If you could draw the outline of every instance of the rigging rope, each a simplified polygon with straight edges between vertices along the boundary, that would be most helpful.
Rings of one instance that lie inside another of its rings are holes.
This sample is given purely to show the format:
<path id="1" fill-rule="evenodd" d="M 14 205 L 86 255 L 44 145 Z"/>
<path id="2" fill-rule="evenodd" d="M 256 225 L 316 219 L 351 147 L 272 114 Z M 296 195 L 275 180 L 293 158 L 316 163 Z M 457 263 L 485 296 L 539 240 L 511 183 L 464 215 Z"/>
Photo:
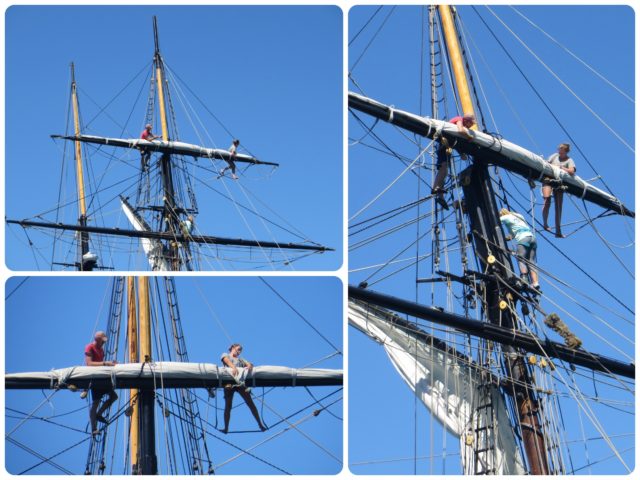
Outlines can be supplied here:
<path id="1" fill-rule="evenodd" d="M 576 147 L 586 161 L 595 173 L 599 175 L 585 154 L 555 114 L 529 79 L 516 63 L 514 59 L 487 24 L 476 8 L 473 5 L 472 8 L 497 42 L 530 87 L 546 108 L 547 110 L 570 140 Z M 613 192 L 603 180 L 603 184 L 609 193 L 613 196 Z"/>
<path id="2" fill-rule="evenodd" d="M 419 160 L 429 147 L 430 148 L 434 141 L 432 140 L 414 159 L 395 179 L 376 196 L 356 213 L 350 217 L 348 221 L 351 222 L 354 218 L 358 217 L 361 213 L 367 209 L 374 203 L 383 195 L 408 171 L 412 169 L 414 164 Z"/>
<path id="3" fill-rule="evenodd" d="M 301 319 L 317 334 L 337 352 L 341 353 L 341 349 L 339 348 L 324 335 L 308 320 L 289 302 L 270 284 L 268 283 L 264 277 L 258 277 L 258 279 L 264 283 L 275 295 L 279 298 Z"/>
<path id="4" fill-rule="evenodd" d="M 384 19 L 381 24 L 372 37 L 370 41 L 369 41 L 360 55 L 351 66 L 349 69 L 349 74 L 351 75 L 356 67 L 380 32 L 388 20 L 395 10 L 396 6 L 392 6 L 392 8 Z"/>
<path id="5" fill-rule="evenodd" d="M 537 29 L 553 42 L 564 50 L 571 56 L 606 83 L 628 100 L 632 103 L 636 101 L 628 95 L 588 64 L 553 37 L 532 21 L 516 8 L 513 6 L 509 7 L 530 24 Z"/>

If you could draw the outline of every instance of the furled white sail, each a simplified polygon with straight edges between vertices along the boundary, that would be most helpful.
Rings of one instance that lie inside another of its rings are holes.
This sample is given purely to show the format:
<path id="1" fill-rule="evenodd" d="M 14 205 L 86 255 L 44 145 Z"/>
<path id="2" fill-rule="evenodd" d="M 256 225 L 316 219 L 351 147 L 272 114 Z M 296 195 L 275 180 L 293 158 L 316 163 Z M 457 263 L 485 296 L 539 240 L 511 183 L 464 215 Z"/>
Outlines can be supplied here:
<path id="1" fill-rule="evenodd" d="M 200 388 L 220 387 L 226 384 L 234 384 L 238 382 L 232 375 L 232 369 L 208 363 L 158 362 L 149 363 L 131 363 L 100 367 L 77 366 L 43 372 L 14 373 L 5 375 L 5 389 L 28 389 L 67 388 L 71 385 L 80 388 L 92 387 L 103 388 Z M 308 368 L 298 369 L 280 366 L 256 366 L 242 378 L 247 387 L 274 386 L 308 386 L 343 385 L 343 370 Z"/>
<path id="2" fill-rule="evenodd" d="M 52 135 L 53 138 L 60 138 L 68 140 L 127 148 L 136 149 L 142 149 L 153 152 L 158 152 L 207 158 L 224 160 L 228 160 L 232 157 L 228 150 L 213 148 L 209 148 L 183 142 L 173 141 L 165 141 L 158 139 L 151 141 L 140 139 L 125 139 L 104 137 L 89 135 L 68 136 L 56 135 Z M 233 159 L 236 162 L 277 166 L 277 163 L 262 161 L 252 156 L 238 153 Z"/>
<path id="3" fill-rule="evenodd" d="M 488 471 L 506 475 L 526 474 L 520 451 L 516 443 L 504 400 L 496 386 L 480 388 L 480 373 L 470 360 L 452 350 L 439 346 L 437 341 L 429 342 L 421 341 L 389 322 L 389 314 L 377 308 L 369 308 L 361 304 L 349 301 L 349 323 L 382 345 L 394 366 L 403 379 L 421 401 L 446 428 L 460 439 L 463 470 L 465 474 Z M 493 428 L 483 429 L 487 422 L 487 417 L 478 406 L 492 404 L 494 420 Z M 475 454 L 477 444 L 483 445 L 495 444 L 495 449 Z"/>
<path id="4" fill-rule="evenodd" d="M 496 153 L 495 160 L 501 159 L 500 166 L 525 176 L 531 180 L 541 180 L 545 177 L 556 179 L 568 188 L 568 193 L 575 195 L 621 214 L 631 216 L 636 216 L 634 212 L 630 210 L 617 198 L 589 183 L 576 175 L 571 175 L 546 161 L 543 157 L 513 143 L 476 130 L 470 130 L 471 138 L 462 135 L 454 124 L 444 121 L 427 117 L 423 117 L 382 103 L 375 100 L 353 92 L 349 92 L 349 106 L 391 123 L 432 138 L 436 138 L 442 134 L 455 141 L 481 147 L 478 151 L 484 150 Z"/>
<path id="5" fill-rule="evenodd" d="M 163 245 L 159 240 L 150 238 L 140 238 L 141 245 L 148 259 L 150 266 L 153 271 L 166 271 L 170 270 L 168 263 L 164 255 Z M 149 231 L 151 230 L 143 219 L 138 216 L 123 198 L 121 202 L 124 213 L 136 231 Z"/>

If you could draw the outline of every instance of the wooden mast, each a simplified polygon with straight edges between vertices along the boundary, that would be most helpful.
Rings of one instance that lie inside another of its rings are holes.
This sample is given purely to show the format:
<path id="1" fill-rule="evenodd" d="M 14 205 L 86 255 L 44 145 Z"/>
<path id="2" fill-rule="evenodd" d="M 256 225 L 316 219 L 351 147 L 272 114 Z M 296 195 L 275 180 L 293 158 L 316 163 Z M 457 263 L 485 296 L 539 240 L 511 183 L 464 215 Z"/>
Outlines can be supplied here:
<path id="1" fill-rule="evenodd" d="M 516 349 L 510 349 L 514 351 L 504 353 L 506 363 L 514 385 L 511 393 L 517 406 L 523 443 L 531 474 L 536 475 L 545 475 L 549 473 L 544 435 L 541 425 L 538 404 L 530 376 L 522 357 L 516 355 L 516 360 L 511 360 Z M 464 196 L 476 247 L 476 252 L 484 265 L 491 254 L 484 240 L 474 232 L 482 231 L 486 238 L 491 238 L 495 244 L 504 245 L 505 241 L 498 216 L 498 210 L 487 165 L 482 163 L 477 163 L 464 170 L 460 175 Z M 464 114 L 475 114 L 463 62 L 452 13 L 453 6 L 441 5 L 439 11 L 446 44 Z M 498 307 L 501 296 L 500 286 L 494 281 L 486 281 L 487 300 L 486 311 L 489 322 L 515 328 L 516 323 L 511 314 L 503 312 Z M 510 258 L 504 258 L 500 265 L 510 265 Z M 509 275 L 502 267 L 502 274 Z"/>
<path id="2" fill-rule="evenodd" d="M 174 187 L 172 175 L 171 156 L 167 153 L 163 153 L 160 162 L 164 194 L 164 207 L 163 218 L 166 225 L 166 231 L 176 234 L 180 234 L 180 221 L 176 212 Z M 164 141 L 170 141 L 169 135 L 165 94 L 164 87 L 163 66 L 159 48 L 159 44 L 157 19 L 154 15 L 153 20 L 155 50 L 154 59 L 157 89 L 159 104 L 162 133 L 162 137 Z M 169 241 L 169 258 L 172 270 L 180 270 L 180 265 L 179 246 L 177 241 Z"/>
<path id="3" fill-rule="evenodd" d="M 82 155 L 82 145 L 80 141 L 74 141 L 75 150 L 76 180 L 78 193 L 79 209 L 79 224 L 83 227 L 87 226 L 85 187 L 84 182 Z M 96 261 L 85 257 L 89 250 L 89 236 L 87 232 L 80 232 L 79 236 L 80 240 L 79 247 L 79 253 L 78 270 L 92 271 Z M 71 88 L 72 106 L 74 121 L 74 132 L 76 137 L 81 135 L 79 112 L 79 105 L 77 93 L 77 86 L 75 80 L 75 70 L 73 61 L 70 66 L 71 70 Z"/>
<path id="4" fill-rule="evenodd" d="M 128 320 L 129 362 L 134 363 L 139 363 L 138 346 L 138 321 L 136 304 L 135 285 L 135 281 L 134 277 L 127 277 Z M 138 474 L 139 462 L 139 422 L 138 389 L 130 389 L 130 407 L 131 411 L 130 422 L 130 456 L 132 467 L 132 474 Z"/>
<path id="5" fill-rule="evenodd" d="M 458 93 L 463 112 L 460 114 L 471 114 L 475 115 L 475 112 L 467 80 L 456 29 L 451 10 L 453 7 L 449 5 L 438 5 L 445 40 L 447 47 L 451 64 L 453 70 Z M 478 129 L 475 125 L 471 128 Z"/>
<path id="6" fill-rule="evenodd" d="M 152 388 L 139 390 L 139 454 L 138 473 L 144 475 L 157 475 L 157 461 L 155 451 L 155 433 L 154 418 L 155 392 Z M 140 361 L 145 363 L 152 362 L 152 346 L 149 289 L 149 277 L 143 276 L 138 278 L 139 333 L 139 347 Z"/>

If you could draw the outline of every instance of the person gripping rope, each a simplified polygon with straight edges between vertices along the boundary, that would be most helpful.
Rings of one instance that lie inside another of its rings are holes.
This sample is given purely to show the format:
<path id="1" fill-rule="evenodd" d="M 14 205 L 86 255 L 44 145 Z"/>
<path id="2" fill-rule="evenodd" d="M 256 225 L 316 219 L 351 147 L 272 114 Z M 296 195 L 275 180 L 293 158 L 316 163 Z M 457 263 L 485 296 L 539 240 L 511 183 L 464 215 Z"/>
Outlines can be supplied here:
<path id="1" fill-rule="evenodd" d="M 443 209 L 448 209 L 449 207 L 444 197 L 444 184 L 448 173 L 450 157 L 452 150 L 446 138 L 440 137 L 437 146 L 436 176 L 434 182 L 431 194 L 436 195 L 436 200 Z M 449 122 L 455 124 L 461 134 L 471 139 L 472 137 L 468 129 L 472 128 L 476 123 L 475 115 L 469 114 L 465 114 L 462 116 L 457 116 L 449 120 Z"/>
<path id="2" fill-rule="evenodd" d="M 160 138 L 152 133 L 152 124 L 147 124 L 140 136 L 140 139 L 148 141 L 152 141 L 158 138 Z M 152 153 L 143 147 L 141 150 L 141 157 L 142 169 L 143 171 L 147 169 L 149 160 Z"/>
<path id="3" fill-rule="evenodd" d="M 92 402 L 89 415 L 90 419 L 92 435 L 96 436 L 99 432 L 97 426 L 97 422 L 108 423 L 108 421 L 103 415 L 118 398 L 116 392 L 112 389 L 107 389 L 91 388 Z M 104 360 L 105 354 L 102 346 L 107 342 L 108 338 L 105 332 L 99 331 L 94 334 L 94 341 L 85 347 L 85 365 L 90 367 L 105 366 L 115 366 L 117 362 Z M 100 406 L 101 401 L 104 396 L 108 396 L 107 400 Z"/>
<path id="4" fill-rule="evenodd" d="M 546 231 L 552 231 L 548 225 L 548 218 L 551 201 L 551 194 L 553 193 L 555 208 L 555 225 L 556 229 L 555 236 L 558 238 L 565 238 L 561 231 L 561 224 L 563 197 L 564 192 L 562 185 L 558 185 L 556 180 L 545 178 L 542 181 L 542 194 L 544 202 L 542 213 L 543 219 L 543 226 Z M 557 153 L 551 155 L 548 159 L 548 163 L 557 167 L 571 175 L 575 175 L 576 171 L 575 161 L 567 155 L 570 150 L 570 145 L 566 143 L 561 143 L 558 147 Z"/>
<path id="5" fill-rule="evenodd" d="M 513 239 L 517 242 L 517 251 L 519 268 L 522 280 L 531 285 L 531 287 L 541 293 L 537 271 L 535 267 L 536 260 L 537 244 L 533 231 L 521 214 L 510 212 L 507 208 L 502 208 L 499 213 L 501 222 L 509 231 L 508 240 Z"/>

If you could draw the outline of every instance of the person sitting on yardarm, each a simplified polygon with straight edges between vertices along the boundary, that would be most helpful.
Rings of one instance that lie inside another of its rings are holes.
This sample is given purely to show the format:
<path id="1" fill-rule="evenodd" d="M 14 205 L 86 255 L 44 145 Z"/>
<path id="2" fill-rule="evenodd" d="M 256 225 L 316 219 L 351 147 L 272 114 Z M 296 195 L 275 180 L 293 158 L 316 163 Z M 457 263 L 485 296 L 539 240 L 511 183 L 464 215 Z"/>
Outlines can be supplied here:
<path id="1" fill-rule="evenodd" d="M 245 401 L 256 421 L 261 431 L 265 431 L 267 429 L 262 422 L 259 414 L 251 395 L 251 389 L 245 386 L 244 379 L 253 370 L 253 364 L 247 360 L 239 357 L 243 349 L 240 344 L 234 343 L 229 347 L 228 352 L 221 354 L 221 361 L 223 365 L 230 369 L 236 383 L 224 385 L 224 397 L 225 401 L 224 418 L 224 426 L 223 433 L 228 433 L 234 394 L 236 390 Z"/>

